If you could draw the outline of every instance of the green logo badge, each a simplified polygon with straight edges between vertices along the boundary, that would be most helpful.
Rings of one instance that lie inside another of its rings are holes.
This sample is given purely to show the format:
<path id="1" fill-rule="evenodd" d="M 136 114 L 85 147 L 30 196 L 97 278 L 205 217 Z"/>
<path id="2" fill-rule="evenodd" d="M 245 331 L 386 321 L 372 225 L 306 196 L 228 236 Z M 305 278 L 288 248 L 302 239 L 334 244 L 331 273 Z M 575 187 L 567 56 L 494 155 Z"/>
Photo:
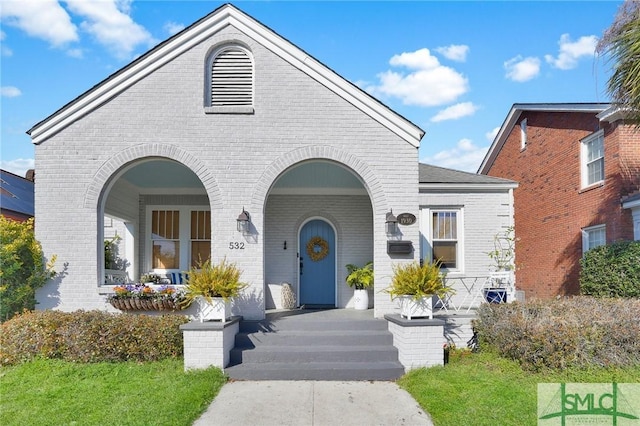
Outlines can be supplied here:
<path id="1" fill-rule="evenodd" d="M 640 384 L 626 383 L 540 383 L 538 387 L 538 424 L 546 426 L 557 425 L 607 425 L 622 426 L 631 425 L 640 426 Z"/>

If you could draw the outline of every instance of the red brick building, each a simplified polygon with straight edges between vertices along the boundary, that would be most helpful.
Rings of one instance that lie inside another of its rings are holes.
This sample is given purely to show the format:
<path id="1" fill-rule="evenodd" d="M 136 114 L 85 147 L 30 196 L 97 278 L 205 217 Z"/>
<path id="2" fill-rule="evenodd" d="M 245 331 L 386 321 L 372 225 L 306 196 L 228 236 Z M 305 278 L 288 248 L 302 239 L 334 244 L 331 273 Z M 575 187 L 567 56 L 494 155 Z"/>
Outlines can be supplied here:
<path id="1" fill-rule="evenodd" d="M 528 297 L 549 298 L 558 295 L 579 293 L 579 260 L 585 251 L 596 246 L 622 240 L 640 239 L 640 204 L 637 200 L 640 187 L 640 133 L 632 125 L 624 124 L 620 111 L 607 104 L 514 104 L 481 165 L 478 173 L 514 180 L 520 184 L 514 192 L 515 233 L 518 240 L 516 244 L 516 286 Z"/>

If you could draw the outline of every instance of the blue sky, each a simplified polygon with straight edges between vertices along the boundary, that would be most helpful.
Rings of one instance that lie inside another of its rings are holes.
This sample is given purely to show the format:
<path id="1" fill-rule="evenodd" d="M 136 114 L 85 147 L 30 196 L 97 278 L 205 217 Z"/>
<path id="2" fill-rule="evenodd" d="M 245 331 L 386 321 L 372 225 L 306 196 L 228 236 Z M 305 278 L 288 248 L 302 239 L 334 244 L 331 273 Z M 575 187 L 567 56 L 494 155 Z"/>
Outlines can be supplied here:
<path id="1" fill-rule="evenodd" d="M 426 131 L 419 152 L 420 161 L 445 167 L 475 172 L 513 103 L 607 102 L 606 82 L 610 74 L 610 63 L 593 55 L 595 45 L 616 14 L 620 1 L 521 2 L 479 1 L 346 2 L 240 1 L 235 6 L 277 32 Z M 33 165 L 34 148 L 26 131 L 149 49 L 217 8 L 223 2 L 207 1 L 81 0 L 1 0 L 0 58 L 1 76 L 1 168 L 21 175 Z"/>

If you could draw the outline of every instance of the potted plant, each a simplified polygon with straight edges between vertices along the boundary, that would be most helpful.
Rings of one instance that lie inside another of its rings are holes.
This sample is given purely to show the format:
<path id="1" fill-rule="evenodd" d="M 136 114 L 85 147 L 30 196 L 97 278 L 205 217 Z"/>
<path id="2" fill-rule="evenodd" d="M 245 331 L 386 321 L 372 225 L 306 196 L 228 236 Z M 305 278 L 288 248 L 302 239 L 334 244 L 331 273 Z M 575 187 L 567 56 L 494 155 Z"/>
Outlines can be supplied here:
<path id="1" fill-rule="evenodd" d="M 347 264 L 346 266 L 348 273 L 346 280 L 347 286 L 354 288 L 354 308 L 357 310 L 364 310 L 368 309 L 369 301 L 368 291 L 367 289 L 373 285 L 374 279 L 373 262 L 368 262 L 362 267 L 352 264 Z"/>
<path id="2" fill-rule="evenodd" d="M 445 274 L 441 272 L 438 262 L 430 263 L 426 261 L 422 263 L 416 261 L 409 263 L 405 263 L 393 266 L 393 274 L 391 285 L 383 291 L 391 295 L 391 299 L 398 299 L 400 303 L 401 315 L 407 319 L 411 319 L 415 317 L 425 317 L 431 319 L 433 315 L 433 296 L 436 295 L 442 299 L 448 294 L 453 293 L 453 289 L 445 285 Z"/>
<path id="3" fill-rule="evenodd" d="M 233 263 L 227 262 L 225 257 L 219 264 L 213 265 L 210 259 L 198 263 L 195 267 L 190 269 L 185 285 L 185 305 L 188 306 L 195 301 L 199 305 L 200 321 L 217 320 L 224 322 L 231 316 L 231 300 L 239 295 L 241 291 L 248 285 L 240 281 L 241 270 Z"/>

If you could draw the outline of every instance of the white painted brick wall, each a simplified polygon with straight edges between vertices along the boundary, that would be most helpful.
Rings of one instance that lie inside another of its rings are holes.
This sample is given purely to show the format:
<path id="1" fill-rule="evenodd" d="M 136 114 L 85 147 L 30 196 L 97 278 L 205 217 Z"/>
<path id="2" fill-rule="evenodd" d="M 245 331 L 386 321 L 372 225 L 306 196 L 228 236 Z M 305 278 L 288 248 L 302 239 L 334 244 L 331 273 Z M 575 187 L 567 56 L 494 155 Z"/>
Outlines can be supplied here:
<path id="1" fill-rule="evenodd" d="M 343 163 L 361 176 L 369 193 L 373 220 L 368 232 L 373 232 L 373 259 L 376 266 L 375 316 L 394 310 L 390 298 L 378 292 L 390 282 L 392 259 L 386 254 L 385 214 L 391 207 L 395 213 L 408 212 L 418 215 L 418 166 L 417 149 L 323 86 L 232 27 L 226 27 L 219 34 L 196 46 L 36 147 L 36 232 L 46 254 L 58 256 L 57 269 L 63 273 L 38 292 L 39 309 L 54 308 L 68 311 L 79 309 L 111 309 L 97 289 L 101 280 L 98 261 L 99 207 L 103 191 L 118 170 L 134 161 L 152 156 L 171 158 L 188 166 L 199 176 L 208 193 L 213 219 L 212 233 L 214 261 L 226 257 L 244 269 L 243 278 L 251 284 L 240 304 L 242 313 L 248 319 L 262 318 L 264 314 L 264 287 L 267 273 L 263 259 L 275 257 L 263 238 L 268 234 L 264 220 L 268 190 L 278 175 L 299 161 L 321 158 Z M 240 40 L 250 47 L 255 59 L 255 115 L 225 115 L 205 114 L 203 107 L 204 62 L 209 48 L 230 39 Z M 244 205 L 250 212 L 259 237 L 244 250 L 229 251 L 227 242 L 239 240 L 234 221 Z M 418 224 L 402 228 L 405 239 L 412 240 L 418 250 Z M 341 301 L 346 304 L 348 295 L 340 293 Z M 351 257 L 344 252 L 343 262 Z"/>
<path id="2" fill-rule="evenodd" d="M 183 329 L 184 355 L 184 366 L 185 370 L 206 368 L 213 366 L 221 368 L 225 368 L 229 363 L 230 357 L 230 350 L 234 347 L 235 336 L 239 331 L 239 321 L 235 323 L 218 330 L 210 329 Z"/>
<path id="3" fill-rule="evenodd" d="M 402 326 L 393 322 L 389 321 L 388 326 L 389 331 L 393 334 L 393 344 L 398 349 L 399 359 L 400 363 L 404 366 L 407 371 L 416 368 L 429 367 L 443 364 L 443 346 L 446 341 L 443 332 L 443 325 L 407 326 Z"/>

